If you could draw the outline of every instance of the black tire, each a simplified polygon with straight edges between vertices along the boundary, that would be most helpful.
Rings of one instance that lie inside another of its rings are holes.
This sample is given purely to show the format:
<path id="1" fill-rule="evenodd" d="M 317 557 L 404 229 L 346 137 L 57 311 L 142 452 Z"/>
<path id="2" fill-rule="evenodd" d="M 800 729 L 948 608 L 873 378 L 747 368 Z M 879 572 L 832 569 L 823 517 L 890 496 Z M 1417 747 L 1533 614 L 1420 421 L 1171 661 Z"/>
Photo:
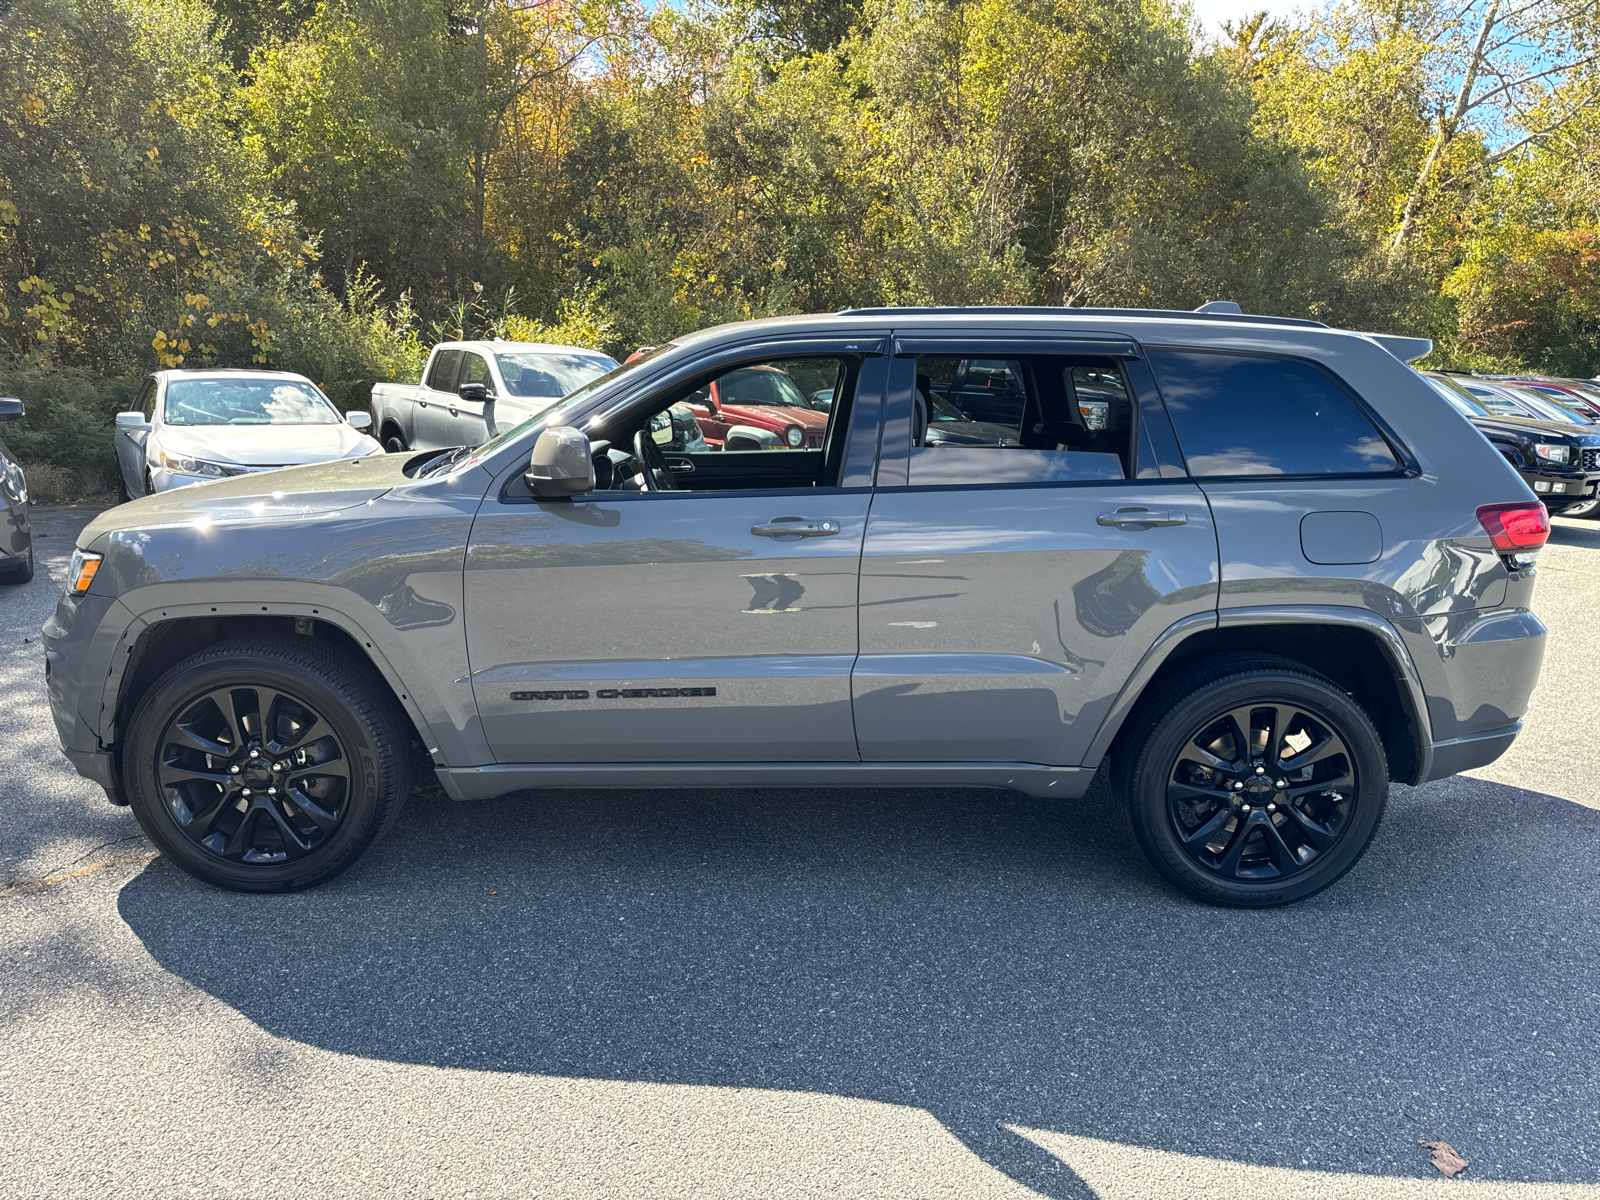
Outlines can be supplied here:
<path id="1" fill-rule="evenodd" d="M 34 551 L 31 544 L 20 562 L 0 570 L 0 583 L 18 585 L 26 584 L 32 580 L 35 572 L 35 564 Z"/>
<path id="2" fill-rule="evenodd" d="M 121 766 L 130 803 L 142 829 L 168 859 L 197 877 L 222 888 L 245 892 L 290 892 L 324 883 L 352 865 L 396 821 L 409 786 L 409 729 L 392 695 L 364 666 L 308 637 L 269 637 L 225 642 L 203 650 L 167 671 L 140 701 L 131 722 Z"/>
<path id="3" fill-rule="evenodd" d="M 405 439 L 395 428 L 391 427 L 386 431 L 383 441 L 384 450 L 388 453 L 406 453 L 408 449 Z"/>
<path id="4" fill-rule="evenodd" d="M 1564 509 L 1554 515 L 1577 518 L 1590 519 L 1600 519 L 1600 497 L 1579 502 Z"/>
<path id="5" fill-rule="evenodd" d="M 1139 707 L 1114 759 L 1114 780 L 1139 844 L 1155 869 L 1193 898 L 1215 905 L 1254 908 L 1277 906 L 1305 899 L 1332 885 L 1356 864 L 1374 837 L 1386 804 L 1390 776 L 1381 739 L 1364 709 L 1333 682 L 1292 661 L 1264 654 L 1207 660 L 1173 678 Z M 1232 729 L 1240 728 L 1249 746 L 1240 754 Z M 1252 728 L 1241 729 L 1239 712 Z"/>

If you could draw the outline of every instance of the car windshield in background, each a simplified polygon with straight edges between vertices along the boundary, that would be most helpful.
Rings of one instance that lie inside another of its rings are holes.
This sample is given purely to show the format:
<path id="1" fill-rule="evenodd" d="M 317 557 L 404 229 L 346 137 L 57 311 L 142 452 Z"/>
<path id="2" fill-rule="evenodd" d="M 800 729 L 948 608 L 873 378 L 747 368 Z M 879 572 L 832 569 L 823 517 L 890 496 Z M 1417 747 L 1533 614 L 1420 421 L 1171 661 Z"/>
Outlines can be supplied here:
<path id="1" fill-rule="evenodd" d="M 725 404 L 803 408 L 811 407 L 805 395 L 788 375 L 770 368 L 748 368 L 732 371 L 718 380 L 720 401 Z"/>
<path id="2" fill-rule="evenodd" d="M 549 408 L 537 413 L 479 446 L 473 455 L 459 465 L 464 466 L 482 461 L 516 439 L 538 422 L 556 425 L 564 423 L 557 417 L 560 413 L 579 404 L 603 384 L 644 367 L 660 355 L 676 348 L 675 343 L 665 343 L 588 381 L 563 397 Z"/>
<path id="3" fill-rule="evenodd" d="M 1583 425 L 1591 424 L 1588 419 L 1532 388 L 1522 388 L 1518 390 L 1529 404 L 1553 421 Z"/>
<path id="4" fill-rule="evenodd" d="M 618 364 L 608 357 L 599 354 L 520 351 L 499 353 L 496 357 L 507 389 L 512 396 L 558 399 L 615 369 Z"/>
<path id="5" fill-rule="evenodd" d="M 1494 415 L 1469 393 L 1448 381 L 1429 376 L 1422 377 L 1455 408 L 1464 415 L 1484 417 Z"/>
<path id="6" fill-rule="evenodd" d="M 244 425 L 335 425 L 343 420 L 337 409 L 309 384 L 288 380 L 267 378 L 178 379 L 167 385 L 163 418 L 166 424 L 191 426 Z"/>

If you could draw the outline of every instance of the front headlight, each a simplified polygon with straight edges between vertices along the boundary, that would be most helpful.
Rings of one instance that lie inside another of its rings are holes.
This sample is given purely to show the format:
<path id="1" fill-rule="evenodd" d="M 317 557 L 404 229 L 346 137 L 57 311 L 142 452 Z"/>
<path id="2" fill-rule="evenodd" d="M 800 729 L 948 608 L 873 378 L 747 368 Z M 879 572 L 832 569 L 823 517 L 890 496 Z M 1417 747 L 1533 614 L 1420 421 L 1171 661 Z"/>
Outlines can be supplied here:
<path id="1" fill-rule="evenodd" d="M 1534 448 L 1536 455 L 1543 460 L 1559 464 L 1566 464 L 1570 462 L 1572 457 L 1571 446 L 1550 444 L 1536 444 Z"/>
<path id="2" fill-rule="evenodd" d="M 103 558 L 103 554 L 86 552 L 76 548 L 69 563 L 67 590 L 70 595 L 81 595 L 87 590 L 99 569 Z"/>
<path id="3" fill-rule="evenodd" d="M 186 475 L 220 478 L 232 472 L 218 464 L 173 454 L 162 449 L 159 454 L 159 460 L 162 467 Z"/>
<path id="4" fill-rule="evenodd" d="M 786 441 L 789 447 L 794 448 L 800 448 L 804 439 L 804 434 L 802 429 L 797 426 L 790 426 L 786 432 Z"/>

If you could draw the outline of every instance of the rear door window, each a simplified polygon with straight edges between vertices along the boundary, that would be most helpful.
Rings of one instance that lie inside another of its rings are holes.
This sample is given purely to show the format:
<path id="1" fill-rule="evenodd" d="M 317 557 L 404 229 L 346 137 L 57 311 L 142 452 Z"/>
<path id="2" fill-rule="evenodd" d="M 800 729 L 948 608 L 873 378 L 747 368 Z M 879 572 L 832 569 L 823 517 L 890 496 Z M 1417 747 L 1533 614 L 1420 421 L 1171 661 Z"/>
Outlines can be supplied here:
<path id="1" fill-rule="evenodd" d="M 1117 480 L 1132 477 L 1133 404 L 1121 370 L 1112 359 L 1043 354 L 1001 359 L 927 353 L 915 358 L 915 407 L 909 475 L 912 485 Z"/>
<path id="2" fill-rule="evenodd" d="M 1148 356 L 1191 474 L 1197 477 L 1356 475 L 1390 473 L 1400 466 L 1388 442 L 1351 396 L 1329 376 L 1309 364 L 1283 359 L 1201 351 L 1150 351 Z"/>

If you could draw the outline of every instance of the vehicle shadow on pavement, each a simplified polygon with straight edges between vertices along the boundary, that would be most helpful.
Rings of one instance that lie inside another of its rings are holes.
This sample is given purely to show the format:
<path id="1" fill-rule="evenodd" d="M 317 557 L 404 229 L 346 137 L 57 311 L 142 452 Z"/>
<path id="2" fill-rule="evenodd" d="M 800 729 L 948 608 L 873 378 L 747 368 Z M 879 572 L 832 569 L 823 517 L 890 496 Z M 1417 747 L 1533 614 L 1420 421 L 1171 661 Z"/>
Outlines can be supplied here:
<path id="1" fill-rule="evenodd" d="M 1142 862 L 1103 785 L 1082 802 L 1055 804 L 987 791 L 562 792 L 457 806 L 436 793 L 414 799 L 392 838 L 341 879 L 313 893 L 254 898 L 210 890 L 158 859 L 121 891 L 119 912 L 160 964 L 279 1036 L 333 1051 L 407 1063 L 561 1076 L 795 1090 L 866 1098 L 927 1109 L 984 1160 L 1047 1197 L 1092 1195 L 1068 1169 L 1002 1125 L 1050 1129 L 1135 1145 L 1273 1166 L 1403 1176 L 1430 1174 L 1417 1139 L 1446 1138 L 1468 1156 L 1475 1179 L 1600 1181 L 1593 1046 L 1600 1043 L 1594 968 L 1599 948 L 1600 814 L 1539 793 L 1462 778 L 1396 793 L 1371 853 L 1331 892 L 1289 909 L 1247 913 L 1194 905 L 1165 887 Z"/>

